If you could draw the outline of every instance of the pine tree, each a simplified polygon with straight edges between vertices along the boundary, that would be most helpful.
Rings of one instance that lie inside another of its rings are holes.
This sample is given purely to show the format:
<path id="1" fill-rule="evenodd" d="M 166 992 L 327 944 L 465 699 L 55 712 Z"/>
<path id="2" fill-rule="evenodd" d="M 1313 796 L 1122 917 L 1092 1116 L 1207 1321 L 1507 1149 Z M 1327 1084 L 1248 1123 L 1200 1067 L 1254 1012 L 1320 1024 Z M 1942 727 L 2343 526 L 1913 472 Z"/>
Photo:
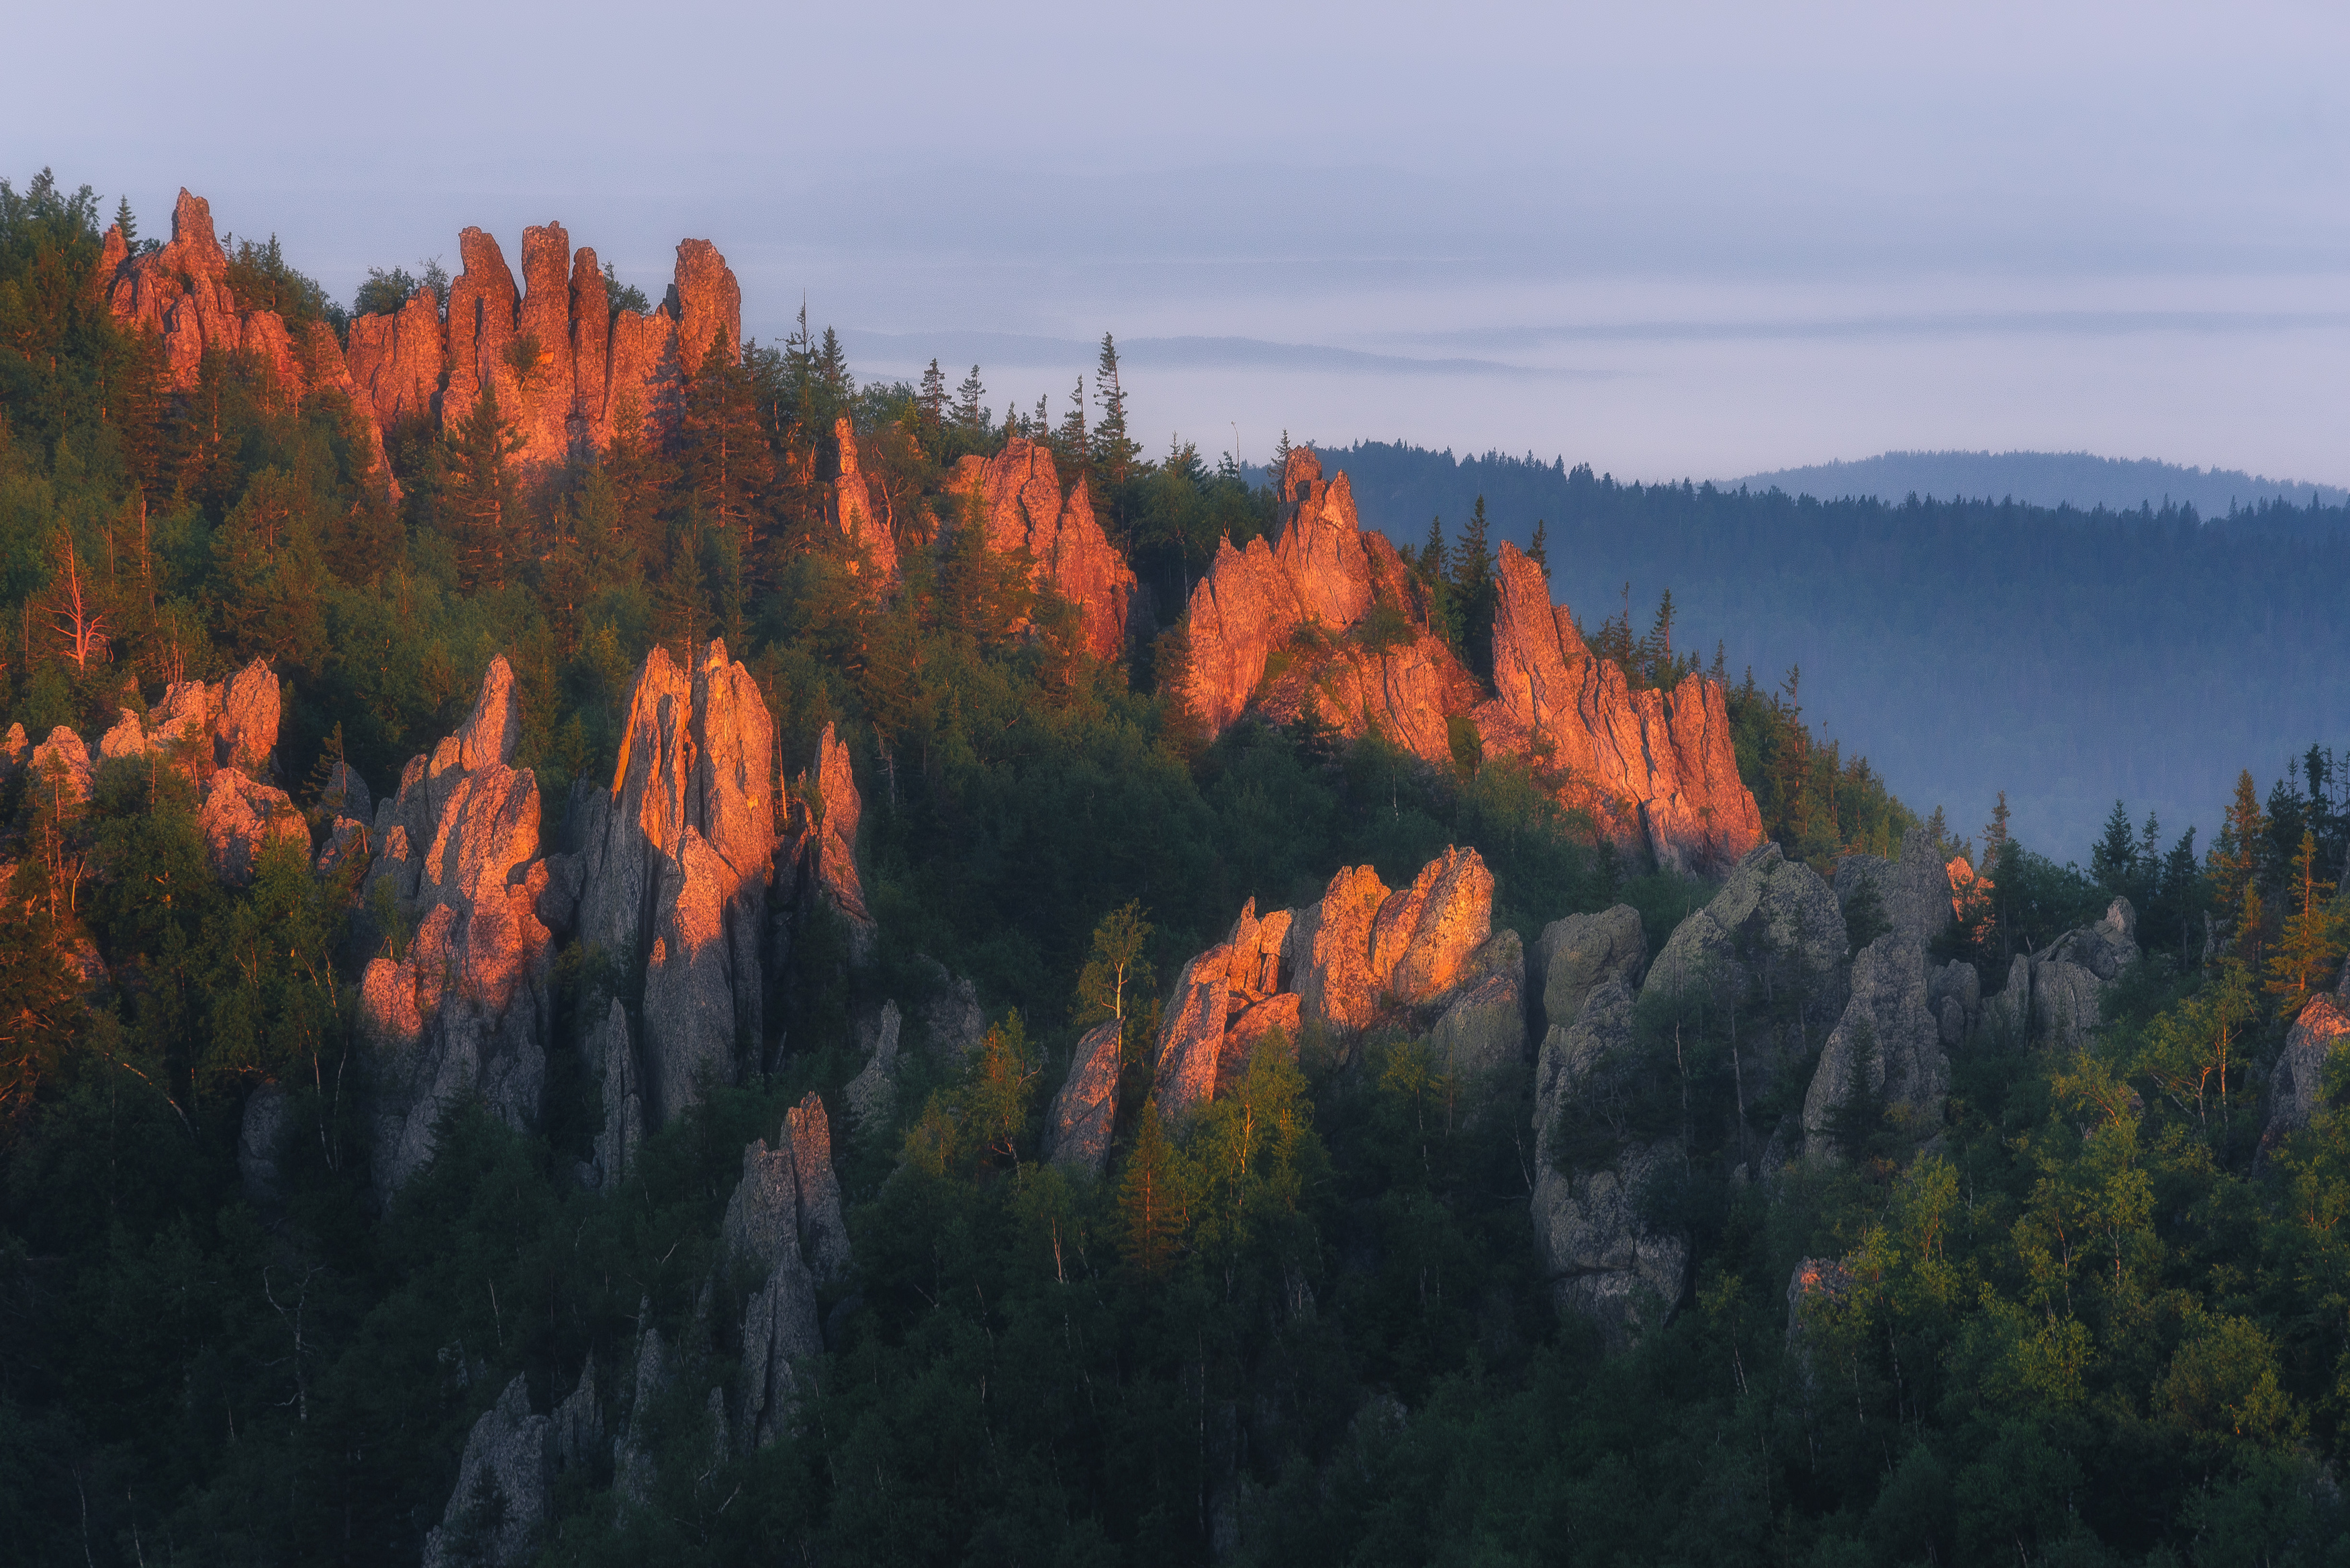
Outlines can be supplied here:
<path id="1" fill-rule="evenodd" d="M 1671 635 L 1675 612 L 1670 590 L 1669 586 L 1663 592 L 1649 631 L 1640 649 L 1643 663 L 1648 667 L 1649 683 L 1655 685 L 1668 685 L 1674 670 Z"/>
<path id="2" fill-rule="evenodd" d="M 2241 916 L 2248 893 L 2253 889 L 2259 877 L 2262 848 L 2268 837 L 2269 823 L 2261 806 L 2251 774 L 2246 769 L 2240 775 L 2231 803 L 2206 866 L 2218 909 Z M 2248 935 L 2256 942 L 2259 935 L 2238 926 L 2239 940 Z"/>
<path id="3" fill-rule="evenodd" d="M 1450 563 L 1440 516 L 1432 516 L 1427 536 L 1419 557 L 1419 574 L 1432 585 L 1444 583 L 1450 578 Z"/>
<path id="4" fill-rule="evenodd" d="M 114 223 L 121 232 L 126 246 L 135 249 L 138 231 L 136 221 L 126 193 L 120 200 Z"/>
<path id="5" fill-rule="evenodd" d="M 1056 456 L 1065 471 L 1065 479 L 1073 483 L 1077 476 L 1091 474 L 1094 465 L 1087 427 L 1084 378 L 1080 374 L 1070 398 L 1070 408 L 1052 439 Z M 1038 421 L 1040 428 L 1044 421 L 1045 410 L 1040 400 Z"/>
<path id="6" fill-rule="evenodd" d="M 977 438 L 983 436 L 988 425 L 988 414 L 983 401 L 984 391 L 978 365 L 974 364 L 959 387 L 953 414 L 955 425 L 969 437 Z"/>
<path id="7" fill-rule="evenodd" d="M 2290 868 L 2289 888 L 2290 909 L 2267 964 L 2266 991 L 2279 997 L 2280 1015 L 2295 1015 L 2314 991 L 2324 989 L 2342 961 L 2344 914 L 2332 898 L 2334 884 L 2318 877 L 2318 846 L 2315 833 L 2305 828 Z"/>
<path id="8" fill-rule="evenodd" d="M 933 438 L 941 428 L 947 412 L 947 395 L 943 374 L 936 358 L 931 360 L 922 379 L 918 401 L 925 434 Z"/>
<path id="9" fill-rule="evenodd" d="M 1112 335 L 1104 333 L 1095 383 L 1095 394 L 1101 412 L 1093 441 L 1094 460 L 1098 472 L 1112 487 L 1126 484 L 1141 448 L 1130 438 L 1124 394 L 1119 376 L 1119 361 Z"/>
<path id="10" fill-rule="evenodd" d="M 1497 595 L 1491 553 L 1484 497 L 1477 496 L 1471 518 L 1453 554 L 1451 584 L 1456 603 L 1461 654 L 1473 673 L 1489 681 L 1492 677 L 1492 638 Z"/>
<path id="11" fill-rule="evenodd" d="M 776 474 L 773 453 L 758 416 L 758 391 L 748 366 L 736 360 L 723 327 L 686 389 L 681 449 L 683 474 L 708 522 L 729 536 L 742 560 L 755 560 L 761 514 Z"/>
<path id="12" fill-rule="evenodd" d="M 1544 520 L 1538 518 L 1532 538 L 1523 555 L 1540 568 L 1545 579 L 1549 580 L 1550 571 L 1547 561 L 1546 525 Z"/>
<path id="13" fill-rule="evenodd" d="M 523 518 L 517 479 L 510 458 L 523 446 L 524 436 L 500 413 L 494 386 L 485 381 L 473 407 L 447 444 L 447 473 L 442 488 L 443 509 L 466 586 L 501 589 L 527 547 L 521 537 Z"/>
<path id="14" fill-rule="evenodd" d="M 1128 1262 L 1147 1276 L 1157 1277 L 1170 1264 L 1182 1228 L 1184 1204 L 1176 1153 L 1166 1138 L 1155 1103 L 1145 1103 L 1119 1185 L 1118 1198 L 1121 1241 Z"/>
<path id="15" fill-rule="evenodd" d="M 2113 893 L 2126 893 L 2134 882 L 2137 863 L 2137 837 L 2125 803 L 2117 799 L 2108 816 L 2102 836 L 2091 851 L 2091 873 L 2100 888 Z"/>

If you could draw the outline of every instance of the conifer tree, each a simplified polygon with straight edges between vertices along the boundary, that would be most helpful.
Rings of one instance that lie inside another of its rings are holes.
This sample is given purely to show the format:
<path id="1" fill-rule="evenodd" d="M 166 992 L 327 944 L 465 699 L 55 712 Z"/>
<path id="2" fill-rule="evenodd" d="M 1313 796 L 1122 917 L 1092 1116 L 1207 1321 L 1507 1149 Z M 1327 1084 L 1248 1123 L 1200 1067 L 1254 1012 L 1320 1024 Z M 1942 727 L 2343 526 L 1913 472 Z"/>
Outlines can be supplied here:
<path id="1" fill-rule="evenodd" d="M 937 359 L 932 358 L 922 378 L 918 401 L 925 434 L 934 438 L 942 426 L 947 414 L 947 394 L 943 373 Z"/>
<path id="2" fill-rule="evenodd" d="M 1119 1185 L 1118 1199 L 1121 1241 L 1128 1262 L 1148 1276 L 1162 1275 L 1170 1263 L 1181 1232 L 1184 1203 L 1176 1152 L 1166 1138 L 1155 1103 L 1145 1103 Z"/>
<path id="3" fill-rule="evenodd" d="M 2231 803 L 2206 865 L 2217 909 L 2241 919 L 2248 893 L 2252 891 L 2259 877 L 2261 847 L 2266 841 L 2270 825 L 2261 806 L 2251 773 L 2241 771 Z M 2240 925 L 2236 932 L 2240 942 L 2248 936 L 2257 942 L 2257 934 Z M 2251 907 L 2258 909 L 2256 895 Z"/>
<path id="4" fill-rule="evenodd" d="M 972 439 L 984 435 L 988 423 L 988 415 L 983 401 L 984 391 L 979 367 L 975 363 L 959 387 L 952 416 L 957 427 Z"/>
<path id="5" fill-rule="evenodd" d="M 1547 560 L 1546 528 L 1545 521 L 1538 518 L 1529 545 L 1524 553 L 1527 558 L 1535 564 L 1541 570 L 1546 581 L 1550 578 L 1550 570 Z"/>
<path id="6" fill-rule="evenodd" d="M 726 535 L 744 561 L 754 559 L 758 542 L 758 521 L 775 475 L 773 453 L 758 416 L 758 392 L 748 366 L 737 361 L 722 327 L 686 389 L 681 450 L 683 474 L 710 524 Z"/>
<path id="7" fill-rule="evenodd" d="M 1130 436 L 1116 347 L 1111 334 L 1104 333 L 1095 383 L 1095 393 L 1101 412 L 1092 442 L 1096 469 L 1111 486 L 1126 484 L 1141 448 Z"/>
<path id="8" fill-rule="evenodd" d="M 1056 457 L 1066 472 L 1067 481 L 1073 483 L 1079 475 L 1090 475 L 1094 465 L 1087 418 L 1084 378 L 1080 374 L 1070 398 L 1070 409 L 1051 438 Z M 1044 405 L 1040 400 L 1038 423 L 1041 431 L 1045 416 Z"/>
<path id="9" fill-rule="evenodd" d="M 121 232 L 126 246 L 135 249 L 137 239 L 137 223 L 126 193 L 120 197 L 115 217 L 115 224 Z"/>
<path id="10" fill-rule="evenodd" d="M 2313 992 L 2326 988 L 2343 958 L 2343 912 L 2333 900 L 2334 884 L 2318 876 L 2318 844 L 2314 832 L 2305 828 L 2288 875 L 2290 908 L 2267 965 L 2266 991 L 2278 997 L 2281 1016 L 2295 1015 Z"/>
<path id="11" fill-rule="evenodd" d="M 485 381 L 474 404 L 446 447 L 447 470 L 442 488 L 444 513 L 467 586 L 502 589 L 527 547 L 521 537 L 523 518 L 518 483 L 511 460 L 524 443 L 524 436 L 499 410 L 494 385 Z"/>

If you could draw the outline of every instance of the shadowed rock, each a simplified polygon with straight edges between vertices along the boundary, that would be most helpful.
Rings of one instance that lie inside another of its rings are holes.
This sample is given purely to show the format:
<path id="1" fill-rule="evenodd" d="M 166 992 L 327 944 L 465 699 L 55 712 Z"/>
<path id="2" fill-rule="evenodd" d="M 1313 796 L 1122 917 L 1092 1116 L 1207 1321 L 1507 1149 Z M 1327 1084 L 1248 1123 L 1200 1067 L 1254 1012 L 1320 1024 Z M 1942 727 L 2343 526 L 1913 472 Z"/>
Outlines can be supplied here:
<path id="1" fill-rule="evenodd" d="M 422 1559 L 425 1568 L 442 1568 L 463 1563 L 482 1563 L 507 1568 L 529 1559 L 549 1512 L 555 1460 L 552 1428 L 547 1417 L 531 1413 L 526 1377 L 517 1375 L 473 1428 L 467 1438 L 456 1484 L 440 1525 L 428 1532 Z"/>
<path id="2" fill-rule="evenodd" d="M 1850 1001 L 1826 1042 L 1802 1111 L 1807 1155 L 1831 1158 L 1846 1152 L 1838 1143 L 1838 1120 L 1856 1100 L 1878 1101 L 1897 1126 L 1919 1139 L 1940 1130 L 1949 1075 L 1939 1023 L 1929 1008 L 1924 953 L 1908 927 L 1882 933 L 1855 956 L 1849 981 Z"/>

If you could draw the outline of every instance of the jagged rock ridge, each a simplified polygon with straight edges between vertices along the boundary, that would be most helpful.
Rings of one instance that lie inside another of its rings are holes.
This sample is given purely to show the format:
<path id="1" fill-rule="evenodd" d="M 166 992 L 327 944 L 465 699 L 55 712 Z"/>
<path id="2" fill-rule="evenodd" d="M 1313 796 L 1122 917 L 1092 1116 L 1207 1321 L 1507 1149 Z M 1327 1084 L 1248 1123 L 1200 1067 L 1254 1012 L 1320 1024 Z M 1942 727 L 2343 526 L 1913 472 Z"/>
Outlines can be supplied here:
<path id="1" fill-rule="evenodd" d="M 1553 606 L 1542 570 L 1509 545 L 1502 545 L 1493 642 L 1495 694 L 1489 699 L 1443 639 L 1430 630 L 1425 593 L 1384 535 L 1361 530 L 1345 473 L 1325 482 L 1313 452 L 1293 452 L 1281 480 L 1285 524 L 1277 545 L 1223 545 L 1191 597 L 1184 700 L 1210 734 L 1220 733 L 1252 709 L 1293 722 L 1311 707 L 1349 736 L 1375 729 L 1430 763 L 1445 764 L 1454 756 L 1453 720 L 1470 720 L 1484 750 L 1526 756 L 1543 766 L 1565 803 L 1586 809 L 1618 846 L 1648 852 L 1667 868 L 1720 876 L 1761 839 L 1761 815 L 1738 775 L 1723 692 L 1718 683 L 1689 676 L 1669 691 L 1631 691 L 1620 669 L 1592 655 L 1567 611 Z"/>

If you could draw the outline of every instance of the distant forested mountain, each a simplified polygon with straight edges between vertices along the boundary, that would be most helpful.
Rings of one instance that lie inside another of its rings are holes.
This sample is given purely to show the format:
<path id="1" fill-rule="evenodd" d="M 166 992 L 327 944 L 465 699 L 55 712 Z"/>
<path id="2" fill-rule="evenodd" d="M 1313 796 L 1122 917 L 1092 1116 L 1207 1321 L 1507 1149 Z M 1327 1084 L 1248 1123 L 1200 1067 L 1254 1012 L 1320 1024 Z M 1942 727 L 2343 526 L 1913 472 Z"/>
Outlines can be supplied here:
<path id="1" fill-rule="evenodd" d="M 2250 474 L 2239 470 L 2202 469 L 2145 459 L 2125 460 L 2076 452 L 1888 452 L 1871 458 L 1781 470 L 1728 482 L 1725 488 L 1775 489 L 1827 499 L 1868 495 L 1898 501 L 1913 492 L 1922 496 L 2012 499 L 2037 505 L 2127 511 L 2144 505 L 2192 505 L 2208 516 L 2279 501 L 2340 505 L 2346 496 L 2341 487 Z"/>
<path id="2" fill-rule="evenodd" d="M 1555 590 L 1589 628 L 1625 610 L 1645 626 L 1664 589 L 1672 592 L 1678 638 L 1709 659 L 1721 641 L 1733 678 L 1750 665 L 1766 685 L 1800 668 L 1800 703 L 1823 730 L 1868 755 L 1897 794 L 1923 812 L 1943 804 L 1956 825 L 1980 824 L 2002 788 L 2016 807 L 2018 829 L 2043 842 L 2085 842 L 2119 797 L 2174 832 L 2199 821 L 2208 843 L 2215 808 L 2247 758 L 2267 774 L 2341 726 L 2350 689 L 2350 631 L 2334 606 L 2350 550 L 2341 500 L 2205 514 L 2190 504 L 2088 512 L 2004 501 L 1836 500 L 1705 485 L 1621 483 L 1587 467 L 1492 453 L 1463 459 L 1399 442 L 1323 449 L 1326 464 L 1349 472 L 1363 518 L 1402 544 L 1423 541 L 1433 516 L 1455 537 L 1482 495 L 1493 536 L 1526 545 L 1543 525 Z"/>

